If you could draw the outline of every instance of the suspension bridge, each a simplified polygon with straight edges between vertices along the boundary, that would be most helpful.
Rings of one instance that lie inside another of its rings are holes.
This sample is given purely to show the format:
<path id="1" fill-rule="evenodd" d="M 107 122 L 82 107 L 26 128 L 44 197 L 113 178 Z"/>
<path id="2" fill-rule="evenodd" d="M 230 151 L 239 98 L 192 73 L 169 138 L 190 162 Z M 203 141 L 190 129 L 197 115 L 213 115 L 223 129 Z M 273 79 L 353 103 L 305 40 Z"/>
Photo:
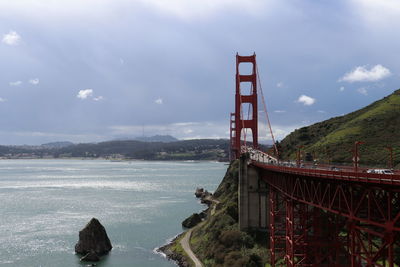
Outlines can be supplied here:
<path id="1" fill-rule="evenodd" d="M 355 156 L 354 168 L 348 168 L 343 170 L 333 169 L 328 166 L 320 167 L 301 165 L 299 161 L 292 165 L 279 160 L 279 152 L 276 146 L 272 155 L 260 150 L 258 140 L 258 93 L 261 97 L 268 126 L 274 146 L 275 142 L 264 99 L 256 61 L 256 54 L 249 56 L 236 55 L 236 79 L 235 112 L 230 115 L 230 133 L 231 159 L 240 159 L 239 178 L 239 225 L 240 229 L 257 228 L 268 229 L 271 266 L 350 266 L 354 267 L 369 266 L 399 266 L 396 257 L 400 258 L 400 174 L 379 174 L 362 172 L 358 167 L 358 155 Z M 240 74 L 240 65 L 244 63 L 249 64 L 253 67 L 250 73 Z M 251 84 L 249 92 L 243 90 L 245 83 Z"/>

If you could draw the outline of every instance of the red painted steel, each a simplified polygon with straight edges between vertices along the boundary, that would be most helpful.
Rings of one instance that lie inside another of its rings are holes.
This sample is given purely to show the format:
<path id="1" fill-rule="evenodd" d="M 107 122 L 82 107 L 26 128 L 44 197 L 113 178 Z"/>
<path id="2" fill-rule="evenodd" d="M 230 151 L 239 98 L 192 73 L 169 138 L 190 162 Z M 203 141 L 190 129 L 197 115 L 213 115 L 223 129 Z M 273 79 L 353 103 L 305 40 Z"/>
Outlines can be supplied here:
<path id="1" fill-rule="evenodd" d="M 252 134 L 252 138 L 253 148 L 258 148 L 258 105 L 257 88 L 256 55 L 254 54 L 250 56 L 239 56 L 237 53 L 236 58 L 236 83 L 235 106 L 235 113 L 234 130 L 231 126 L 231 146 L 232 154 L 237 160 L 240 156 L 242 143 L 242 130 L 251 129 Z M 239 73 L 239 65 L 242 63 L 252 63 L 252 73 L 248 75 L 243 75 Z M 247 119 L 243 117 L 244 112 L 241 105 L 246 103 L 251 104 L 252 108 L 252 119 Z M 251 91 L 249 95 L 244 95 L 241 90 L 241 83 L 250 81 L 251 85 Z M 244 141 L 246 141 L 246 136 L 244 136 Z M 232 131 L 235 131 L 233 136 Z"/>
<path id="2" fill-rule="evenodd" d="M 280 196 L 285 204 L 285 212 L 277 213 L 270 212 L 271 234 L 271 266 L 276 266 L 277 258 L 275 248 L 277 234 L 272 224 L 282 219 L 283 213 L 286 219 L 286 252 L 284 256 L 287 266 L 394 266 L 394 249 L 399 248 L 400 220 L 400 194 L 399 177 L 392 179 L 394 175 L 374 175 L 377 181 L 360 180 L 366 177 L 358 177 L 356 172 L 346 174 L 346 179 L 339 179 L 334 171 L 308 170 L 297 168 L 274 166 L 253 162 L 252 164 L 259 167 L 262 174 L 262 178 L 270 187 L 270 203 L 280 202 L 275 199 Z M 396 184 L 378 183 L 384 180 L 396 181 Z M 309 208 L 313 209 L 320 215 L 310 215 Z M 271 208 L 277 209 L 276 205 Z"/>

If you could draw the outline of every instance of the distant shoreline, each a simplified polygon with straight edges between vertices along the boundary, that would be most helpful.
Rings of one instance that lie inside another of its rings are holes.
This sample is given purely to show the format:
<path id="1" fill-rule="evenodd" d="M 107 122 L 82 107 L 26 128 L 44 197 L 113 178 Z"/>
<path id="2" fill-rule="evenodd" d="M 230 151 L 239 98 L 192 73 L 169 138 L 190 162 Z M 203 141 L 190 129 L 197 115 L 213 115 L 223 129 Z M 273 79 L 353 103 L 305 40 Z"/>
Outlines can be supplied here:
<path id="1" fill-rule="evenodd" d="M 201 160 L 186 160 L 164 159 L 122 159 L 118 160 L 98 157 L 69 157 L 51 158 L 31 157 L 27 158 L 19 157 L 12 158 L 6 157 L 0 157 L 0 161 L 3 160 L 100 160 L 112 162 L 135 162 L 140 161 L 161 162 L 183 162 L 190 163 L 205 162 L 224 163 L 228 161 L 208 160 L 207 159 Z"/>

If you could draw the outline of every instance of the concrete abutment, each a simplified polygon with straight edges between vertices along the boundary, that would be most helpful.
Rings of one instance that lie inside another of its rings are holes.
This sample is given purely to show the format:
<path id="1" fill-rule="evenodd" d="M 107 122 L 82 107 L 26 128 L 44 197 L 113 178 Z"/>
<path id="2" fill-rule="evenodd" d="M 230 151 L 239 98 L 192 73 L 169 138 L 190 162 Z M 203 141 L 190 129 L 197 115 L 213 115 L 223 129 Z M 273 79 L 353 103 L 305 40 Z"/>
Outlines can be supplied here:
<path id="1" fill-rule="evenodd" d="M 239 196 L 238 200 L 239 216 L 239 228 L 243 230 L 251 228 L 256 229 L 265 230 L 269 227 L 268 216 L 268 191 L 267 185 L 261 178 L 260 172 L 256 167 L 249 165 L 249 154 L 242 154 L 240 158 L 239 169 Z"/>

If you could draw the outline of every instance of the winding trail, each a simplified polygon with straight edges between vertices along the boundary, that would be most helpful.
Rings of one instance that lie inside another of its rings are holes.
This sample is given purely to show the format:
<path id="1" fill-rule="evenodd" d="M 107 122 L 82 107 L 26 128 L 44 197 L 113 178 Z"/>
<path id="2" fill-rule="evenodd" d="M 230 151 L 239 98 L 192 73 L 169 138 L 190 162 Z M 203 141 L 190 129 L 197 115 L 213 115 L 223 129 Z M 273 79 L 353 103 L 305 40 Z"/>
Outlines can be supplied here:
<path id="1" fill-rule="evenodd" d="M 203 267 L 203 265 L 199 259 L 196 256 L 191 249 L 190 244 L 190 239 L 192 232 L 194 228 L 193 228 L 189 230 L 188 230 L 185 235 L 180 242 L 181 245 L 184 250 L 193 262 L 194 262 L 195 266 L 196 267 Z"/>
<path id="2" fill-rule="evenodd" d="M 188 230 L 185 235 L 181 240 L 180 243 L 183 249 L 190 258 L 194 263 L 196 267 L 203 267 L 203 263 L 199 260 L 191 249 L 190 245 L 190 241 L 191 235 L 193 231 L 196 227 L 199 227 L 205 223 L 204 221 L 189 230 Z M 206 197 L 206 199 L 211 201 L 213 204 L 211 209 L 210 216 L 214 214 L 215 214 L 216 206 L 220 202 L 212 197 Z M 208 216 L 207 219 L 208 221 Z"/>

